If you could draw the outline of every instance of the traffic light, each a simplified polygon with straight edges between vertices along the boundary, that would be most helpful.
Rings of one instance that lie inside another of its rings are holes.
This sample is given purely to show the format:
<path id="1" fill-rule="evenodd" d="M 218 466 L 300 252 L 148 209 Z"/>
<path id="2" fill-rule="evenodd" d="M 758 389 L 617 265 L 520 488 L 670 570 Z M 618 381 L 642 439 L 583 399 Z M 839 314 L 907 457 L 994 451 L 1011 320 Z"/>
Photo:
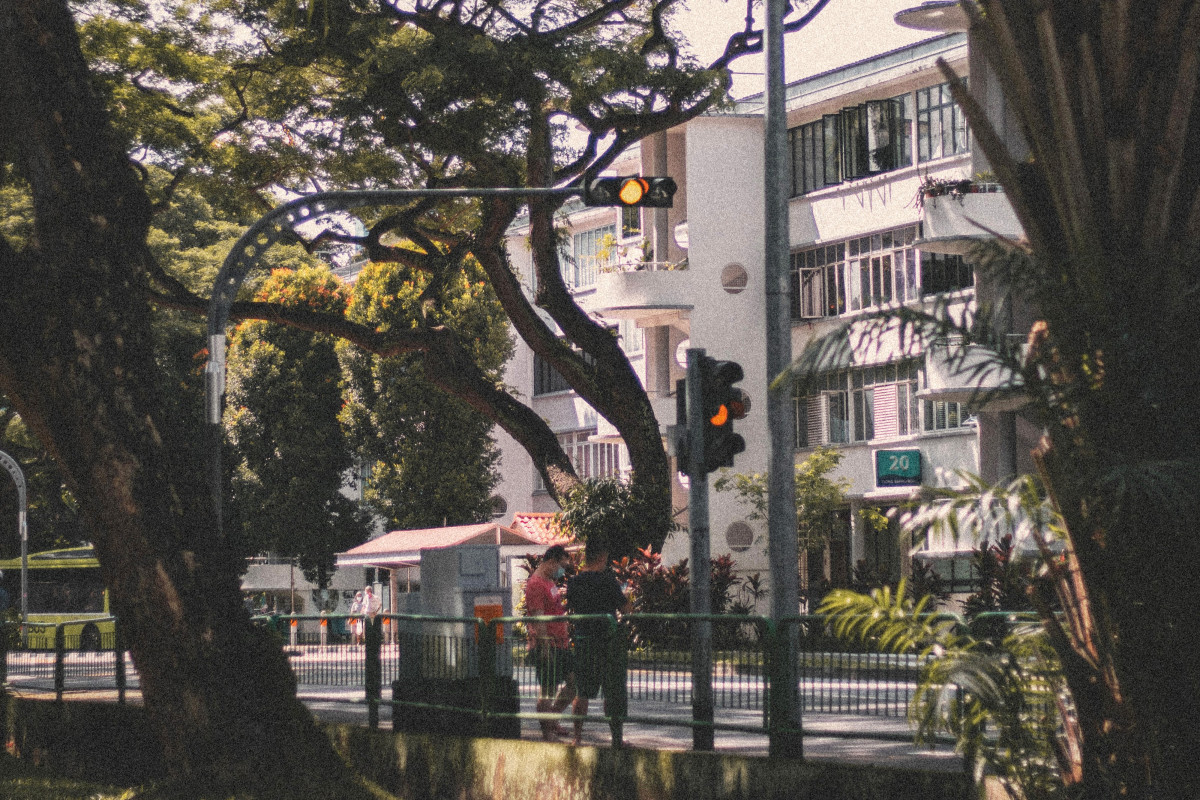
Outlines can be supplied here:
<path id="1" fill-rule="evenodd" d="M 733 432 L 733 420 L 745 418 L 750 401 L 744 391 L 732 385 L 744 379 L 743 369 L 738 363 L 730 361 L 718 361 L 706 356 L 702 362 L 702 390 L 704 429 L 704 468 L 706 474 L 722 467 L 732 467 L 735 455 L 746 450 L 743 437 Z"/>
<path id="2" fill-rule="evenodd" d="M 673 196 L 677 189 L 675 181 L 669 177 L 622 176 L 593 178 L 584 182 L 583 203 L 589 206 L 671 207 Z"/>

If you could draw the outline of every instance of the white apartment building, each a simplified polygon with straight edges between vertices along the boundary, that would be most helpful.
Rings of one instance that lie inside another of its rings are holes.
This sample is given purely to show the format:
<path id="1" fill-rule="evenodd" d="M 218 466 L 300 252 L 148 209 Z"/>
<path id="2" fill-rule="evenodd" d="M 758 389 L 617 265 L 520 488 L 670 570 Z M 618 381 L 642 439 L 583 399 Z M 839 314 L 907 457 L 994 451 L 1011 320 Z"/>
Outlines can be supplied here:
<path id="1" fill-rule="evenodd" d="M 968 241 L 991 232 L 1021 235 L 1001 193 L 916 201 L 923 181 L 968 179 L 986 170 L 936 63 L 942 57 L 975 85 L 988 77 L 969 55 L 966 33 L 953 32 L 796 82 L 787 88 L 788 123 L 792 154 L 790 216 L 793 354 L 799 354 L 808 342 L 886 305 L 946 303 L 969 308 L 976 300 L 975 272 L 963 257 Z M 693 121 L 628 153 L 612 174 L 662 174 L 663 161 L 680 186 L 670 211 L 567 207 L 562 217 L 572 245 L 562 268 L 582 307 L 619 329 L 624 347 L 646 386 L 663 429 L 675 421 L 674 388 L 686 347 L 702 347 L 711 357 L 740 362 L 752 404 L 748 417 L 734 425 L 747 443 L 733 470 L 764 473 L 768 462 L 765 356 L 763 102 L 759 95 Z M 892 580 L 911 570 L 910 543 L 900 541 L 897 529 L 873 531 L 856 512 L 868 506 L 886 511 L 915 497 L 922 485 L 946 485 L 962 469 L 996 480 L 1029 469 L 1016 454 L 1028 451 L 1037 431 L 1004 405 L 975 408 L 962 380 L 948 370 L 937 346 L 922 347 L 887 337 L 857 343 L 849 357 L 821 376 L 818 388 L 794 399 L 797 463 L 822 444 L 836 445 L 844 455 L 837 475 L 850 481 L 849 500 L 828 547 L 805 557 L 800 584 L 807 591 L 848 584 L 856 564 Z M 559 434 L 583 477 L 627 470 L 625 450 L 612 429 L 520 343 L 506 375 Z M 768 572 L 764 522 L 753 521 L 731 494 L 710 492 L 711 554 L 731 553 L 740 573 Z M 503 481 L 498 490 L 510 510 L 553 511 L 555 505 L 539 486 L 529 457 L 501 432 Z M 962 581 L 969 542 L 917 542 L 936 554 L 939 571 Z M 530 280 L 527 228 L 514 227 L 509 241 L 512 263 Z M 672 563 L 690 554 L 686 532 L 668 539 L 663 560 Z M 676 480 L 675 506 L 687 505 L 686 488 Z"/>

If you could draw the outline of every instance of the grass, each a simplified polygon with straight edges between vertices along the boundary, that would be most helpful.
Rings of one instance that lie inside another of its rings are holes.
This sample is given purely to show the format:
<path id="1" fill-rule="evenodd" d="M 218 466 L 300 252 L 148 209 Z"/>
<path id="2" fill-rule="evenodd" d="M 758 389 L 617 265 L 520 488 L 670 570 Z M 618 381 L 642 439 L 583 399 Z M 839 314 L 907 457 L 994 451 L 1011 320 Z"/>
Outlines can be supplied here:
<path id="1" fill-rule="evenodd" d="M 109 786 L 58 776 L 23 760 L 14 758 L 0 751 L 0 796 L 8 800 L 127 800 L 135 794 L 133 789 Z"/>

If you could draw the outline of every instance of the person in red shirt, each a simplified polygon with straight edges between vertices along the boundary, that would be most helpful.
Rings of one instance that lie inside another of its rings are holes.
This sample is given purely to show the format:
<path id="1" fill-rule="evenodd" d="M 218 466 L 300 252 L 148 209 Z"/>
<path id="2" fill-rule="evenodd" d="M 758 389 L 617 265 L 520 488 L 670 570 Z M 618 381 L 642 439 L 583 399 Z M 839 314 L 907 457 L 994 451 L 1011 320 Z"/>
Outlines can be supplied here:
<path id="1" fill-rule="evenodd" d="M 536 708 L 541 713 L 561 713 L 575 696 L 575 689 L 567 621 L 560 622 L 546 621 L 528 623 L 528 650 L 533 656 L 541 693 Z M 566 616 L 566 610 L 557 582 L 564 575 L 571 558 L 562 545 L 554 545 L 547 549 L 541 561 L 525 585 L 525 613 L 529 616 Z M 542 735 L 547 740 L 571 735 L 558 722 L 551 720 L 540 720 Z"/>

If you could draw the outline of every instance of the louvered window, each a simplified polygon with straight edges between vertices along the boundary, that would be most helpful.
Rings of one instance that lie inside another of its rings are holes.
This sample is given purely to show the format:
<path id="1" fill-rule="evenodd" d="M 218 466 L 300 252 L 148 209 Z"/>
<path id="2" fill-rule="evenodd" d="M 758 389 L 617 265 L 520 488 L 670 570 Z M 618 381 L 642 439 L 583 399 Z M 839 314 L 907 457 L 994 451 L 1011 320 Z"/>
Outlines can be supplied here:
<path id="1" fill-rule="evenodd" d="M 808 449 L 823 445 L 884 440 L 918 433 L 921 429 L 921 404 L 916 397 L 920 373 L 919 361 L 907 361 L 896 363 L 827 374 L 809 395 L 796 395 L 794 402 L 797 449 Z M 927 404 L 927 410 L 936 425 L 939 419 L 933 404 Z"/>

